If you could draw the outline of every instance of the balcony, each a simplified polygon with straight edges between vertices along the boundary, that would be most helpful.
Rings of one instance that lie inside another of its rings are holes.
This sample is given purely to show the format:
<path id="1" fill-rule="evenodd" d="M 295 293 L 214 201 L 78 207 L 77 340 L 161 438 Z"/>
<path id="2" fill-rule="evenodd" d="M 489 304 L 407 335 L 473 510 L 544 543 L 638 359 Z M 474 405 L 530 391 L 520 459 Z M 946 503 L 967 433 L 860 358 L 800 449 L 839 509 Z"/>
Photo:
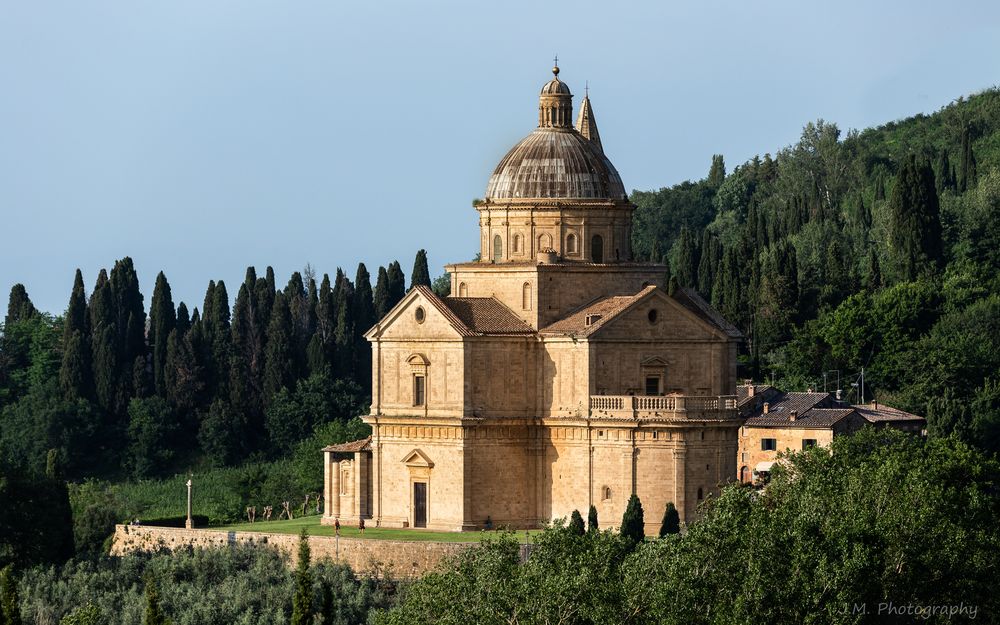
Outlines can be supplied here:
<path id="1" fill-rule="evenodd" d="M 703 420 L 738 419 L 737 400 L 736 395 L 726 396 L 682 396 L 678 395 L 660 396 L 642 396 L 628 395 L 624 396 L 599 395 L 590 397 L 590 418 L 672 420 Z"/>

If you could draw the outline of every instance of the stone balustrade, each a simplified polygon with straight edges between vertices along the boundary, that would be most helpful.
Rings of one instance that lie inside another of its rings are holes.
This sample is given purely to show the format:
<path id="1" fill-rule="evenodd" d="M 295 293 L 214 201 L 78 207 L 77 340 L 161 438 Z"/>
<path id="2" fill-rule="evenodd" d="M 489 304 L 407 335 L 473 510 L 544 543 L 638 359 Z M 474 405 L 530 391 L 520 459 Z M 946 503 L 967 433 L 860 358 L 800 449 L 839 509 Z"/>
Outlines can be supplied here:
<path id="1" fill-rule="evenodd" d="M 590 396 L 590 417 L 595 418 L 603 417 L 637 419 L 734 419 L 738 417 L 736 396 L 683 396 L 679 395 L 651 396 L 627 395 L 623 396 L 603 395 Z"/>

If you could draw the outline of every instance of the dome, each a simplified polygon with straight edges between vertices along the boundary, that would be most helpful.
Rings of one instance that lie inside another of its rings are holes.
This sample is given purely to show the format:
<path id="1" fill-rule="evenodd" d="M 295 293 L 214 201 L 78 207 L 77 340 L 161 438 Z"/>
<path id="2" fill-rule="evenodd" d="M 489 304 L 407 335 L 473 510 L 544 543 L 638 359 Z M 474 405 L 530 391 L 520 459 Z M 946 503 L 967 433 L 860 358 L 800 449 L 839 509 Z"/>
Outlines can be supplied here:
<path id="1" fill-rule="evenodd" d="M 586 198 L 620 200 L 626 199 L 626 193 L 618 173 L 599 147 L 572 128 L 545 128 L 536 129 L 512 148 L 496 167 L 490 178 L 485 195 L 488 199 L 523 198 Z"/>
<path id="2" fill-rule="evenodd" d="M 546 83 L 541 90 L 540 95 L 571 95 L 568 85 L 557 78 L 554 78 Z"/>

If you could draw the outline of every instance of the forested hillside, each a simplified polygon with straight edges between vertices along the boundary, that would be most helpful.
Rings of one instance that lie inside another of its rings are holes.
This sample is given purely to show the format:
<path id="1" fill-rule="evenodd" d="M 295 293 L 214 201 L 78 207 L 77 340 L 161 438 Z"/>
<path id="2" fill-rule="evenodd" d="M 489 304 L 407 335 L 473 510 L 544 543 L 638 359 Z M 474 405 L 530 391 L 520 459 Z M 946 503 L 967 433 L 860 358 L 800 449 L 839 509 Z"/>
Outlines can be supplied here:
<path id="1" fill-rule="evenodd" d="M 694 287 L 748 336 L 742 375 L 797 391 L 814 387 L 835 390 L 837 377 L 853 401 L 878 399 L 929 417 L 932 435 L 954 433 L 989 450 L 1000 450 L 1000 123 L 1000 91 L 993 89 L 953 102 L 939 111 L 844 135 L 836 125 L 821 120 L 806 125 L 797 144 L 757 157 L 726 174 L 723 156 L 715 156 L 705 179 L 632 195 L 637 207 L 633 244 L 640 257 L 666 262 L 677 285 Z M 863 368 L 865 395 L 860 397 Z"/>

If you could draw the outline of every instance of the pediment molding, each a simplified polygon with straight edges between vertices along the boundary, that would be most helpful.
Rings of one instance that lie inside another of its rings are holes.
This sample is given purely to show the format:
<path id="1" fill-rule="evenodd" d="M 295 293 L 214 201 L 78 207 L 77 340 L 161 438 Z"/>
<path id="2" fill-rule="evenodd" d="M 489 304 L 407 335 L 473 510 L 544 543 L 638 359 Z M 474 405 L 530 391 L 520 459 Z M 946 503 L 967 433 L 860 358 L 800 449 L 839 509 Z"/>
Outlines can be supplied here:
<path id="1" fill-rule="evenodd" d="M 424 452 L 418 448 L 414 448 L 399 461 L 409 467 L 418 467 L 431 468 L 435 465 Z"/>

